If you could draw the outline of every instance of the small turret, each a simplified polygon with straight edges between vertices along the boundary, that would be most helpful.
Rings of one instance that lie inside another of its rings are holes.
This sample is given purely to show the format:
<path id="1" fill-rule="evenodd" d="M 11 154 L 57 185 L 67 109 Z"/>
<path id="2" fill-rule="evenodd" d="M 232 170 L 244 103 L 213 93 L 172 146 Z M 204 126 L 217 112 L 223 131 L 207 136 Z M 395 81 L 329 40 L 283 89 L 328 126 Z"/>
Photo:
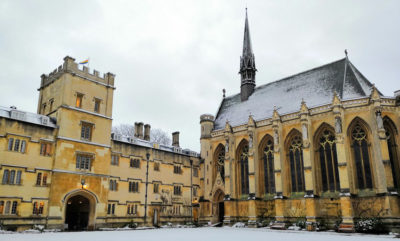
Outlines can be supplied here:
<path id="1" fill-rule="evenodd" d="M 214 116 L 210 114 L 204 114 L 200 116 L 201 132 L 201 139 L 205 138 L 209 138 L 211 137 L 211 133 L 214 127 Z"/>

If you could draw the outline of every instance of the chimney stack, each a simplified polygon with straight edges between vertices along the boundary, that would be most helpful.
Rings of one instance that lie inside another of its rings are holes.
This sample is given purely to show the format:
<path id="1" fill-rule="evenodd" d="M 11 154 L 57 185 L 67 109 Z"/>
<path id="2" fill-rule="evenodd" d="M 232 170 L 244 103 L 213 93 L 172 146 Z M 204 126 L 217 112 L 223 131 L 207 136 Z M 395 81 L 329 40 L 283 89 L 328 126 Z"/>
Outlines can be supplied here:
<path id="1" fill-rule="evenodd" d="M 144 127 L 144 140 L 149 141 L 150 141 L 150 132 L 151 126 L 149 124 L 145 124 Z"/>
<path id="2" fill-rule="evenodd" d="M 172 146 L 179 147 L 180 147 L 179 144 L 179 132 L 177 131 L 175 132 L 173 132 L 172 135 Z"/>
<path id="3" fill-rule="evenodd" d="M 134 125 L 134 137 L 138 138 L 139 134 L 138 122 L 135 122 Z"/>
<path id="4" fill-rule="evenodd" d="M 138 137 L 139 139 L 143 139 L 144 138 L 143 131 L 143 122 L 139 122 L 138 125 Z"/>

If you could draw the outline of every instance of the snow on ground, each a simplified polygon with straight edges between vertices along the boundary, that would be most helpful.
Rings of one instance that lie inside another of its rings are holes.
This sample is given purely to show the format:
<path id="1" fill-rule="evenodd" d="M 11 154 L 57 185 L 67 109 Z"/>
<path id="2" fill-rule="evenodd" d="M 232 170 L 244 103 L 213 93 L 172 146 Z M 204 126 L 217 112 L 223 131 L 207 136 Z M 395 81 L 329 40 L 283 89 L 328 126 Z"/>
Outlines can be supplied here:
<path id="1" fill-rule="evenodd" d="M 0 234 L 0 241 L 81 241 L 137 241 L 218 241 L 224 240 L 235 241 L 260 241 L 273 240 L 284 241 L 288 240 L 293 241 L 328 241 L 332 240 L 349 241 L 376 241 L 393 239 L 394 235 L 374 235 L 352 234 L 346 234 L 331 232 L 316 232 L 280 230 L 272 230 L 264 228 L 230 228 L 232 227 L 216 228 L 209 227 L 205 228 L 168 228 L 144 230 L 105 231 L 81 232 L 36 233 L 6 233 Z"/>

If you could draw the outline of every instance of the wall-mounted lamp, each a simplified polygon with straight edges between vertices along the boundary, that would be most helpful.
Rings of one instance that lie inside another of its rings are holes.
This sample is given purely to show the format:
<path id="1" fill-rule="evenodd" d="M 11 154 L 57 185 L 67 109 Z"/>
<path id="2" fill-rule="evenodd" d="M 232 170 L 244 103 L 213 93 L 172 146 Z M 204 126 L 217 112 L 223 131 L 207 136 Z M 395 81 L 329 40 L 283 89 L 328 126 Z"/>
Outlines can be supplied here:
<path id="1" fill-rule="evenodd" d="M 85 179 L 81 179 L 81 187 L 82 189 L 86 189 L 87 188 L 87 184 L 85 183 Z"/>

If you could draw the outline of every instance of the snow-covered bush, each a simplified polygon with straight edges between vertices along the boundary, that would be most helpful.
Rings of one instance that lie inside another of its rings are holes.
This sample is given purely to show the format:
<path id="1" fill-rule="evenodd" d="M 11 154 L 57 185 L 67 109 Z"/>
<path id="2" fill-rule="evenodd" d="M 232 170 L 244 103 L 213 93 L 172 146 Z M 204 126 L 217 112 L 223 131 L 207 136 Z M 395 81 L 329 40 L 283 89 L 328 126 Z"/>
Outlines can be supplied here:
<path id="1" fill-rule="evenodd" d="M 128 226 L 129 228 L 133 228 L 133 229 L 137 228 L 138 224 L 137 226 L 137 223 L 136 223 L 132 221 L 131 221 Z"/>
<path id="2" fill-rule="evenodd" d="M 238 222 L 236 223 L 231 227 L 236 228 L 242 228 L 246 227 L 245 223 L 241 222 Z"/>
<path id="3" fill-rule="evenodd" d="M 306 227 L 306 221 L 302 219 L 300 219 L 296 221 L 296 226 L 297 226 L 301 229 L 305 229 Z"/>
<path id="4" fill-rule="evenodd" d="M 42 225 L 34 225 L 33 228 L 35 230 L 37 230 L 42 233 L 43 232 L 44 232 L 45 227 Z"/>
<path id="5" fill-rule="evenodd" d="M 365 218 L 358 220 L 355 224 L 355 229 L 357 232 L 366 233 L 372 233 L 376 234 L 387 233 L 387 231 L 383 224 L 382 220 L 379 218 Z"/>

